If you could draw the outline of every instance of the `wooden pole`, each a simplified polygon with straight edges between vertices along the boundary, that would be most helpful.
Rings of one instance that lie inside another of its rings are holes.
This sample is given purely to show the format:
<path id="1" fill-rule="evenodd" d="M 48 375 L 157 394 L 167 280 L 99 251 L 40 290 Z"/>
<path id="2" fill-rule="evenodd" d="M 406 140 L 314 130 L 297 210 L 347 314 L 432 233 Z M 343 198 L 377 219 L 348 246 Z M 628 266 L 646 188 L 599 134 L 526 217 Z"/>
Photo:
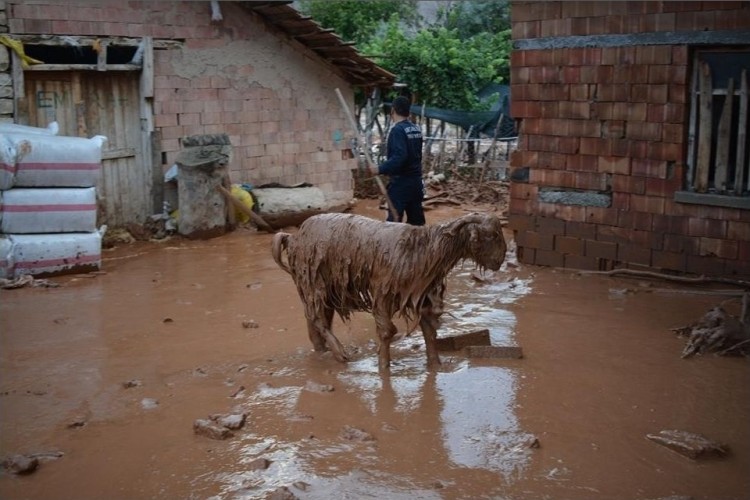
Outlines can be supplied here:
<path id="1" fill-rule="evenodd" d="M 275 233 L 275 230 L 260 216 L 247 207 L 242 201 L 237 198 L 227 189 L 224 186 L 220 185 L 216 187 L 225 197 L 228 201 L 238 209 L 250 217 L 250 218 L 259 228 L 271 233 Z"/>
<path id="2" fill-rule="evenodd" d="M 385 197 L 391 217 L 395 221 L 399 221 L 398 213 L 390 198 L 387 193 L 385 186 L 379 175 L 375 174 L 374 178 L 383 196 Z M 357 137 L 359 137 L 359 130 L 346 102 L 338 88 L 336 88 L 335 92 L 343 109 L 352 130 Z M 372 159 L 368 150 L 364 147 L 364 153 L 367 164 L 371 172 L 377 172 L 377 168 Z"/>
<path id="3" fill-rule="evenodd" d="M 724 104 L 720 118 L 717 137 L 716 156 L 716 167 L 714 177 L 714 186 L 722 193 L 726 192 L 729 164 L 729 152 L 731 137 L 730 138 L 734 93 L 734 80 L 730 77 Z"/>
<path id="4" fill-rule="evenodd" d="M 737 154 L 735 173 L 734 191 L 737 196 L 741 195 L 745 188 L 745 170 L 746 146 L 745 148 L 748 110 L 748 93 L 747 70 L 743 69 L 741 76 L 740 93 L 740 106 L 739 113 L 740 121 L 738 129 Z M 748 172 L 748 180 L 750 180 L 750 172 Z"/>
<path id="5" fill-rule="evenodd" d="M 711 158 L 712 118 L 712 105 L 713 93 L 710 69 L 707 63 L 702 62 L 699 71 L 699 84 L 700 92 L 699 115 L 698 149 L 696 169 L 696 173 L 695 190 L 700 193 L 705 193 L 708 189 L 709 173 Z"/>

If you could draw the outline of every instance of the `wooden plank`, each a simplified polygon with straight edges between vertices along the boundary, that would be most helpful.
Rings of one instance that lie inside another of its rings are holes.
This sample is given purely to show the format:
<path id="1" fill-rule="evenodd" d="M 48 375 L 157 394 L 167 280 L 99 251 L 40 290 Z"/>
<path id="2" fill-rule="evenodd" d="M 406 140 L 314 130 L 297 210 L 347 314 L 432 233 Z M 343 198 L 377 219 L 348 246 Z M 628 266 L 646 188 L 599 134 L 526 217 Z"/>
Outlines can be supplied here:
<path id="1" fill-rule="evenodd" d="M 747 188 L 750 192 L 750 168 L 746 163 L 746 140 L 748 116 L 748 93 L 747 70 L 743 68 L 741 76 L 738 136 L 737 159 L 736 159 L 734 191 L 736 195 L 741 195 L 745 188 L 745 183 L 748 183 Z"/>
<path id="2" fill-rule="evenodd" d="M 151 37 L 144 37 L 143 41 L 144 45 L 142 69 L 140 80 L 140 90 L 141 98 L 154 98 L 154 68 L 153 45 Z"/>
<path id="3" fill-rule="evenodd" d="M 72 82 L 72 95 L 75 112 L 76 122 L 76 135 L 79 137 L 88 137 L 88 129 L 85 117 L 86 113 L 86 103 L 82 97 L 81 80 L 81 74 L 78 72 L 74 72 Z"/>
<path id="4" fill-rule="evenodd" d="M 698 118 L 699 122 L 698 150 L 696 166 L 696 173 L 695 188 L 697 192 L 706 192 L 708 189 L 708 185 L 711 156 L 712 124 L 712 85 L 710 69 L 706 62 L 700 63 L 699 78 L 699 87 L 700 91 L 699 114 Z"/>
<path id="5" fill-rule="evenodd" d="M 24 75 L 21 58 L 11 49 L 11 74 L 13 89 L 14 118 L 17 123 L 28 123 L 28 112 L 26 99 Z M 24 112 L 26 116 L 24 117 Z"/>
<path id="6" fill-rule="evenodd" d="M 102 40 L 98 42 L 99 50 L 97 54 L 97 71 L 105 71 L 106 69 L 107 54 L 108 48 L 108 41 Z"/>
<path id="7" fill-rule="evenodd" d="M 727 92 L 719 122 L 717 136 L 717 141 L 716 156 L 714 178 L 714 186 L 722 193 L 726 192 L 728 169 L 732 114 L 734 94 L 734 81 L 731 77 L 728 82 Z"/>
<path id="8" fill-rule="evenodd" d="M 687 177 L 689 185 L 685 187 L 693 188 L 695 184 L 696 145 L 696 138 L 698 114 L 699 79 L 698 76 L 699 62 L 697 53 L 694 55 L 690 110 L 690 115 L 688 133 Z"/>
<path id="9" fill-rule="evenodd" d="M 127 147 L 125 148 L 109 149 L 102 152 L 102 160 L 115 159 L 132 157 L 136 156 L 136 149 L 131 147 Z"/>
<path id="10" fill-rule="evenodd" d="M 100 71 L 98 64 L 39 64 L 28 67 L 25 71 L 34 71 L 32 72 L 42 71 L 46 72 L 51 71 Z M 139 71 L 142 67 L 137 64 L 108 64 L 104 66 L 104 71 Z"/>
<path id="11" fill-rule="evenodd" d="M 163 210 L 164 198 L 164 175 L 161 163 L 161 130 L 155 130 L 149 133 L 150 148 L 151 166 L 152 179 L 151 188 L 151 196 L 152 212 L 159 213 Z M 147 157 L 144 151 L 144 157 Z"/>

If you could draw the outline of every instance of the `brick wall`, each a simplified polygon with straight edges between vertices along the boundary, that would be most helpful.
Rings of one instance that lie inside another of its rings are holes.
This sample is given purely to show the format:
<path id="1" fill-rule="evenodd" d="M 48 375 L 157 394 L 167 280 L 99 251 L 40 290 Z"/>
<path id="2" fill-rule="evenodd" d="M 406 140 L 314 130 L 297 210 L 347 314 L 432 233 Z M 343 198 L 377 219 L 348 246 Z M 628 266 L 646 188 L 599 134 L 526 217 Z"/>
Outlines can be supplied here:
<path id="1" fill-rule="evenodd" d="M 323 189 L 331 200 L 349 200 L 352 195 L 351 171 L 357 163 L 346 155 L 348 127 L 333 89 L 340 88 L 345 96 L 351 97 L 351 88 L 315 56 L 266 26 L 260 19 L 234 2 L 221 2 L 224 21 L 211 23 L 210 2 L 128 1 L 103 0 L 98 2 L 72 1 L 7 2 L 10 33 L 15 34 L 44 34 L 113 37 L 144 37 L 184 41 L 182 48 L 154 51 L 154 123 L 162 137 L 161 149 L 166 153 L 168 168 L 179 153 L 179 137 L 199 134 L 228 133 L 233 146 L 232 181 L 257 184 L 276 182 L 291 184 L 308 181 Z"/>
<path id="2" fill-rule="evenodd" d="M 687 45 L 636 45 L 598 46 L 593 42 L 584 46 L 515 50 L 511 54 L 512 116 L 520 121 L 519 149 L 511 158 L 512 173 L 510 223 L 516 234 L 520 260 L 525 263 L 606 271 L 616 266 L 718 275 L 750 276 L 750 210 L 675 203 L 674 192 L 682 189 L 686 171 L 686 157 L 690 51 Z M 512 6 L 512 30 L 514 41 L 540 38 L 654 32 L 750 29 L 750 5 L 746 2 L 635 2 L 515 2 Z M 538 193 L 550 188 L 610 193 L 612 203 L 606 207 L 541 202 Z"/>

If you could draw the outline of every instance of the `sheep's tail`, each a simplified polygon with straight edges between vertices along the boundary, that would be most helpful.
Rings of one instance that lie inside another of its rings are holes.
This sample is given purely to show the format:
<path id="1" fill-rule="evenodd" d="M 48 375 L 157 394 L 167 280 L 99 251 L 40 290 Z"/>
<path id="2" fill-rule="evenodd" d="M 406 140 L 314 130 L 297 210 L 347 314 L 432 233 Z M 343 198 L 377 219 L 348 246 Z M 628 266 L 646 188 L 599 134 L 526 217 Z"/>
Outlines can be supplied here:
<path id="1" fill-rule="evenodd" d="M 287 256 L 287 262 L 284 262 L 282 254 L 287 251 L 288 245 L 288 240 L 291 235 L 289 233 L 279 232 L 274 235 L 272 243 L 272 256 L 279 267 L 291 275 L 291 270 L 288 264 L 288 253 Z"/>

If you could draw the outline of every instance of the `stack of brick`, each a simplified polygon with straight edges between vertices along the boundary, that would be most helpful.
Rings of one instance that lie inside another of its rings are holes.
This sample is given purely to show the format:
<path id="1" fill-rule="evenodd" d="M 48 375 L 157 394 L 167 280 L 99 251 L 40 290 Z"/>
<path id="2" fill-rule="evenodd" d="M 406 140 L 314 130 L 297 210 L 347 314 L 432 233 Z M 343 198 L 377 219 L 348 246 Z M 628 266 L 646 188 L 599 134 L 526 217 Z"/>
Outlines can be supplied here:
<path id="1" fill-rule="evenodd" d="M 0 278 L 16 278 L 22 275 L 58 274 L 99 269 L 101 261 L 101 236 L 96 227 L 97 219 L 96 186 L 101 170 L 101 150 L 105 137 L 99 136 L 89 139 L 51 135 L 47 129 L 0 124 Z"/>
<path id="2" fill-rule="evenodd" d="M 689 97 L 689 46 L 682 44 L 640 44 L 621 34 L 633 33 L 746 29 L 750 26 L 750 9 L 741 2 L 516 2 L 512 6 L 514 49 L 511 55 L 512 115 L 521 120 L 519 148 L 512 156 L 510 224 L 516 233 L 520 262 L 602 271 L 618 266 L 720 275 L 724 274 L 750 276 L 750 210 L 706 206 L 675 203 L 674 193 L 684 188 L 686 174 L 687 124 Z"/>

